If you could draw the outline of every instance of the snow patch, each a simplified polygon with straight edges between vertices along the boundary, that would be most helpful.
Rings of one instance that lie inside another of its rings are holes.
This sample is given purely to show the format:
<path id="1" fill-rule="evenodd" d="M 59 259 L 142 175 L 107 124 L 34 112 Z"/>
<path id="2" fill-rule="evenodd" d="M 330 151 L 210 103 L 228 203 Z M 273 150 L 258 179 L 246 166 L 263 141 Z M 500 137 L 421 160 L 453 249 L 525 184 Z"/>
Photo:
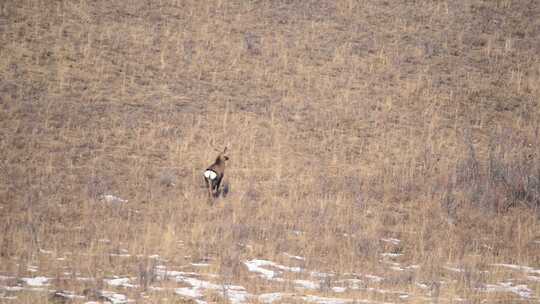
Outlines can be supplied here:
<path id="1" fill-rule="evenodd" d="M 364 275 L 364 277 L 374 282 L 379 283 L 377 282 L 381 282 L 385 279 L 379 276 L 367 274 L 368 275 Z"/>
<path id="2" fill-rule="evenodd" d="M 46 277 L 38 276 L 39 277 L 29 278 L 21 278 L 21 281 L 25 283 L 26 285 L 34 287 L 48 286 L 49 285 L 48 282 L 50 279 Z"/>
<path id="3" fill-rule="evenodd" d="M 254 272 L 259 274 L 266 279 L 270 280 L 274 278 L 277 275 L 276 272 L 268 269 L 263 268 L 262 266 L 273 266 L 276 264 L 270 261 L 254 259 L 255 260 L 245 261 L 244 263 L 247 267 L 250 272 Z"/>
<path id="4" fill-rule="evenodd" d="M 176 288 L 174 291 L 176 294 L 187 297 L 192 298 L 200 298 L 204 295 L 200 292 L 200 290 L 196 288 L 185 287 L 183 288 Z"/>
<path id="5" fill-rule="evenodd" d="M 211 265 L 207 263 L 191 263 L 192 266 L 197 267 L 208 267 Z"/>
<path id="6" fill-rule="evenodd" d="M 172 278 L 177 282 L 181 282 L 190 285 L 191 287 L 178 288 L 174 291 L 176 294 L 194 299 L 197 303 L 207 303 L 201 300 L 204 290 L 215 290 L 228 299 L 229 302 L 233 304 L 245 303 L 253 296 L 247 292 L 243 286 L 223 284 L 217 284 L 192 277 L 186 276 L 195 274 L 176 271 L 169 271 L 159 270 L 158 273 L 161 272 L 161 275 L 165 275 Z"/>
<path id="7" fill-rule="evenodd" d="M 527 273 L 540 274 L 540 269 L 536 269 L 528 266 L 517 265 L 513 264 L 508 264 L 496 263 L 498 264 L 493 264 L 491 265 L 496 266 L 503 267 L 515 270 L 522 271 Z"/>
<path id="8" fill-rule="evenodd" d="M 133 300 L 129 300 L 125 295 L 112 292 L 108 291 L 99 291 L 99 296 L 105 300 L 108 301 L 113 304 L 124 304 L 132 301 Z"/>
<path id="9" fill-rule="evenodd" d="M 346 291 L 347 289 L 348 288 L 337 286 L 336 287 L 332 287 L 332 291 L 338 293 L 342 293 Z"/>
<path id="10" fill-rule="evenodd" d="M 302 299 L 307 302 L 321 304 L 341 304 L 350 303 L 354 302 L 354 299 L 334 298 L 325 297 L 310 295 L 307 296 L 303 296 Z"/>
<path id="11" fill-rule="evenodd" d="M 1 286 L 0 288 L 1 288 L 7 291 L 20 291 L 26 289 L 20 286 Z"/>
<path id="12" fill-rule="evenodd" d="M 510 282 L 500 282 L 502 283 L 494 284 L 486 284 L 481 288 L 478 290 L 482 291 L 487 292 L 510 292 L 515 294 L 523 298 L 531 298 L 532 294 L 532 290 L 526 285 L 522 284 L 518 285 L 514 285 Z"/>
<path id="13" fill-rule="evenodd" d="M 258 300 L 261 302 L 269 304 L 275 302 L 275 301 L 279 301 L 286 297 L 292 297 L 293 295 L 294 294 L 275 292 L 277 293 L 270 293 L 262 294 L 258 296 Z"/>
<path id="14" fill-rule="evenodd" d="M 126 253 L 122 254 L 111 253 L 110 256 L 115 257 L 127 258 L 131 257 L 131 255 Z"/>
<path id="15" fill-rule="evenodd" d="M 39 249 L 40 253 L 51 255 L 52 253 L 53 255 L 53 251 L 49 250 L 41 249 L 41 248 Z"/>
<path id="16" fill-rule="evenodd" d="M 307 280 L 302 280 L 298 279 L 293 281 L 294 283 L 302 288 L 306 289 L 315 290 L 319 289 L 320 285 L 319 283 Z"/>
<path id="17" fill-rule="evenodd" d="M 464 269 L 453 267 L 448 266 L 444 266 L 443 268 L 450 271 L 458 273 L 464 272 Z"/>
<path id="18" fill-rule="evenodd" d="M 114 204 L 119 204 L 126 203 L 129 201 L 110 194 L 105 194 L 100 197 L 100 200 L 105 201 L 103 202 Z"/>
<path id="19" fill-rule="evenodd" d="M 303 261 L 305 260 L 305 258 L 300 256 L 294 255 L 292 255 L 286 252 L 283 253 L 283 254 L 288 257 L 292 259 Z"/>
<path id="20" fill-rule="evenodd" d="M 84 277 L 77 277 L 76 279 L 77 281 L 86 282 L 94 281 L 94 278 Z"/>
<path id="21" fill-rule="evenodd" d="M 394 245 L 399 245 L 401 242 L 401 240 L 394 238 L 381 238 L 381 241 L 393 244 Z"/>
<path id="22" fill-rule="evenodd" d="M 55 297 L 62 298 L 70 300 L 80 299 L 84 299 L 85 297 L 81 295 L 77 295 L 74 293 L 73 292 L 60 290 L 61 291 L 58 291 L 54 292 L 53 296 Z"/>
<path id="23" fill-rule="evenodd" d="M 296 273 L 306 273 L 306 270 L 300 267 L 293 267 L 281 265 L 271 261 L 256 259 L 251 260 L 243 262 L 247 267 L 250 272 L 254 272 L 260 274 L 260 276 L 268 280 L 275 280 L 277 276 L 282 273 L 279 271 L 284 271 Z M 313 277 L 324 278 L 334 276 L 331 274 L 321 272 L 312 271 L 308 274 Z M 262 267 L 264 266 L 269 266 L 277 269 L 278 270 L 273 270 Z"/>
<path id="24" fill-rule="evenodd" d="M 131 280 L 130 278 L 115 278 L 113 279 L 106 279 L 104 280 L 107 284 L 111 286 L 117 287 L 134 288 L 138 286 L 136 285 L 130 284 Z"/>

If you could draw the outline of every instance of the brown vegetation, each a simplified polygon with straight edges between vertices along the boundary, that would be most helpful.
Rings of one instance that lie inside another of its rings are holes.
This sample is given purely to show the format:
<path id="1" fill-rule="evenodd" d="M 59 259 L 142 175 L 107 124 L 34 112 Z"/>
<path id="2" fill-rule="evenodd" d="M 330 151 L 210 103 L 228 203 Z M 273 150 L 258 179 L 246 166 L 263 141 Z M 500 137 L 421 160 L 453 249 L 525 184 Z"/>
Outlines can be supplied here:
<path id="1" fill-rule="evenodd" d="M 510 302 L 520 297 L 510 292 L 481 292 L 482 285 L 500 282 L 510 271 L 514 283 L 526 282 L 536 300 L 540 295 L 540 281 L 529 281 L 524 274 L 491 266 L 499 262 L 540 267 L 540 134 L 540 7 L 536 1 L 147 1 L 2 1 L 0 10 L 0 275 L 22 277 L 35 275 L 27 265 L 37 266 L 39 275 L 55 278 L 54 287 L 83 295 L 83 290 L 104 288 L 103 279 L 118 275 L 135 276 L 140 288 L 127 290 L 128 297 L 146 302 L 185 301 L 178 295 L 147 290 L 156 284 L 156 261 L 148 257 L 157 253 L 170 266 L 209 260 L 209 273 L 217 273 L 224 282 L 242 285 L 254 294 L 273 290 L 266 281 L 254 279 L 242 262 L 257 257 L 284 262 L 283 251 L 304 257 L 302 267 L 343 275 L 350 273 L 374 273 L 386 279 L 381 283 L 385 288 L 410 292 L 409 302 L 423 302 L 427 295 L 437 299 Z M 222 145 L 230 143 L 235 151 L 234 162 L 226 169 L 232 192 L 210 208 L 205 202 L 207 194 L 201 183 L 201 174 L 212 155 L 207 139 Z M 419 266 L 393 272 L 381 259 L 381 253 L 403 253 L 392 261 Z M 403 301 L 392 294 L 344 294 L 337 296 L 382 301 Z M 47 302 L 49 295 L 27 291 L 15 294 L 22 303 Z M 219 294 L 205 294 L 206 301 L 221 301 Z M 399 245 L 380 240 L 397 237 Z M 419 281 L 428 284 L 429 293 L 418 286 Z M 449 272 L 445 267 L 459 267 L 462 272 Z M 76 275 L 94 279 L 90 281 L 75 280 Z M 171 282 L 158 282 L 164 289 Z M 316 294 L 329 294 L 322 288 Z"/>

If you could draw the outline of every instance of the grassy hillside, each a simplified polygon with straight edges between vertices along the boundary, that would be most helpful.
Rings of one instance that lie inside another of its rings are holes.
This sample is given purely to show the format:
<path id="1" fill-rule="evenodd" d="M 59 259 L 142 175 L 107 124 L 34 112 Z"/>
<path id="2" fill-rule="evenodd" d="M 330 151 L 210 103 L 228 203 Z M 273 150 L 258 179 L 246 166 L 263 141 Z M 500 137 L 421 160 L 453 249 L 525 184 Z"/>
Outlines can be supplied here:
<path id="1" fill-rule="evenodd" d="M 100 290 L 114 290 L 142 303 L 237 301 L 209 287 L 199 296 L 187 296 L 177 289 L 193 286 L 186 280 L 169 280 L 162 267 L 208 275 L 213 283 L 241 285 L 253 296 L 243 302 L 266 302 L 262 294 L 285 292 L 275 303 L 339 303 L 328 299 L 398 302 L 532 302 L 540 299 L 540 55 L 540 4 L 536 1 L 347 1 L 1 1 L 0 10 L 0 302 L 44 303 L 54 298 L 54 290 L 72 291 L 76 303 L 100 299 Z M 231 158 L 226 173 L 230 195 L 209 203 L 201 174 L 225 145 Z M 245 262 L 258 258 L 279 263 L 269 268 L 282 271 L 280 280 L 267 280 Z M 327 273 L 316 280 L 316 288 L 297 286 L 308 274 L 287 269 L 283 265 Z M 49 277 L 49 285 L 40 291 L 21 278 Z M 128 277 L 135 287 L 117 286 L 106 282 L 113 277 Z M 363 281 L 357 289 L 348 283 L 343 292 L 333 288 L 352 278 Z M 111 194 L 128 202 L 105 199 Z"/>

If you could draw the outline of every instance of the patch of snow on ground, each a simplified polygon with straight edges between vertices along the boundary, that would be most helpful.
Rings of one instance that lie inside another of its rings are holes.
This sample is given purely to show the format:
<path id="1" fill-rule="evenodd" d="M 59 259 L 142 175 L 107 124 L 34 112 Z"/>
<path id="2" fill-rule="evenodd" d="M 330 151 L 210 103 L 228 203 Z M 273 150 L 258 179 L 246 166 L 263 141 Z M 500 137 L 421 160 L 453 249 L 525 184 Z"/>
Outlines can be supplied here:
<path id="1" fill-rule="evenodd" d="M 518 265 L 512 264 L 505 264 L 500 263 L 496 264 L 493 264 L 491 265 L 496 266 L 508 268 L 510 269 L 522 271 L 527 273 L 540 274 L 540 269 L 535 269 L 531 267 L 527 266 Z"/>
<path id="2" fill-rule="evenodd" d="M 294 255 L 292 255 L 286 252 L 283 253 L 283 254 L 288 257 L 292 259 L 304 261 L 305 259 L 305 258 L 300 256 Z"/>
<path id="3" fill-rule="evenodd" d="M 277 292 L 273 293 L 270 293 L 262 294 L 258 296 L 258 300 L 263 303 L 267 303 L 268 304 L 273 303 L 273 302 L 282 300 L 284 298 L 293 296 L 293 294 L 288 293 L 284 293 Z"/>
<path id="4" fill-rule="evenodd" d="M 131 257 L 131 253 L 130 255 L 126 249 L 120 249 L 120 253 L 111 253 L 108 255 L 115 257 L 122 257 L 126 258 Z"/>
<path id="5" fill-rule="evenodd" d="M 94 281 L 94 278 L 84 277 L 77 277 L 76 280 L 79 281 L 86 282 L 90 281 Z"/>
<path id="6" fill-rule="evenodd" d="M 39 277 L 29 278 L 21 278 L 21 282 L 22 280 L 26 285 L 36 287 L 47 286 L 49 285 L 48 282 L 50 279 L 46 277 L 38 276 Z"/>
<path id="7" fill-rule="evenodd" d="M 396 271 L 403 271 L 406 269 L 402 267 L 400 263 L 388 261 L 383 262 L 390 265 L 390 267 L 389 268 Z"/>
<path id="8" fill-rule="evenodd" d="M 72 292 L 68 291 L 66 291 L 60 290 L 62 291 L 58 291 L 54 292 L 53 296 L 57 297 L 71 300 L 80 299 L 84 299 L 85 297 L 81 295 L 77 295 Z"/>
<path id="9" fill-rule="evenodd" d="M 381 241 L 393 244 L 394 245 L 399 245 L 401 241 L 401 240 L 394 238 L 382 238 Z"/>
<path id="10" fill-rule="evenodd" d="M 268 280 L 276 280 L 276 277 L 281 273 L 278 271 L 276 271 L 265 268 L 262 266 L 269 266 L 277 269 L 283 271 L 298 273 L 305 273 L 306 271 L 305 269 L 298 267 L 293 267 L 281 265 L 271 261 L 267 260 L 253 259 L 254 260 L 245 261 L 244 263 L 247 267 L 250 272 L 258 273 L 264 278 Z M 311 271 L 309 274 L 310 276 L 320 278 L 324 278 L 333 276 L 333 274 L 324 273 L 324 272 Z"/>
<path id="11" fill-rule="evenodd" d="M 269 280 L 273 279 L 277 274 L 275 273 L 277 272 L 267 269 L 266 269 L 261 266 L 273 266 L 276 264 L 270 261 L 254 259 L 255 260 L 245 261 L 244 263 L 247 267 L 250 272 L 253 272 L 258 273 L 263 277 Z"/>
<path id="12" fill-rule="evenodd" d="M 364 277 L 372 281 L 372 282 L 376 282 L 376 283 L 380 282 L 384 280 L 385 279 L 379 276 L 367 274 L 368 275 L 364 275 Z"/>
<path id="13" fill-rule="evenodd" d="M 464 270 L 460 268 L 457 268 L 448 266 L 444 266 L 443 268 L 450 271 L 458 273 L 464 272 Z"/>
<path id="14" fill-rule="evenodd" d="M 128 299 L 125 295 L 112 292 L 108 291 L 101 291 L 100 293 L 100 297 L 108 301 L 113 304 L 124 304 L 132 301 Z"/>
<path id="15" fill-rule="evenodd" d="M 168 271 L 168 275 L 174 278 L 174 280 L 191 285 L 190 287 L 179 288 L 175 289 L 175 293 L 198 300 L 203 296 L 202 291 L 207 290 L 214 290 L 218 291 L 233 304 L 245 303 L 253 296 L 247 292 L 244 287 L 236 285 L 221 284 L 217 284 L 191 277 L 186 276 L 185 273 L 174 271 Z"/>
<path id="16" fill-rule="evenodd" d="M 253 296 L 245 291 L 237 290 L 226 290 L 226 295 L 230 302 L 231 303 L 235 304 L 236 303 L 245 303 Z"/>
<path id="17" fill-rule="evenodd" d="M 129 254 L 110 254 L 110 256 L 115 257 L 128 258 L 132 256 Z"/>
<path id="18" fill-rule="evenodd" d="M 480 287 L 480 291 L 491 292 L 511 292 L 523 298 L 530 298 L 532 295 L 532 290 L 526 285 L 522 284 L 518 285 L 514 285 L 510 282 L 502 282 L 498 284 L 485 284 L 481 289 Z"/>
<path id="19" fill-rule="evenodd" d="M 338 293 L 342 293 L 346 291 L 347 289 L 348 288 L 337 286 L 333 287 L 332 286 L 332 291 Z"/>
<path id="20" fill-rule="evenodd" d="M 400 263 L 389 261 L 380 261 L 382 262 L 392 266 L 389 267 L 389 268 L 396 271 L 404 271 L 409 270 L 416 269 L 420 268 L 420 265 L 411 265 L 403 267 Z"/>
<path id="21" fill-rule="evenodd" d="M 113 279 L 106 279 L 104 280 L 108 285 L 118 287 L 134 288 L 138 286 L 130 283 L 131 279 L 129 278 L 115 278 Z"/>
<path id="22" fill-rule="evenodd" d="M 186 272 L 180 271 L 166 270 L 166 266 L 160 265 L 159 265 L 154 268 L 156 268 L 155 272 L 159 279 L 174 278 L 178 277 L 193 276 L 200 276 L 200 274 L 195 272 Z"/>
<path id="23" fill-rule="evenodd" d="M 108 203 L 117 204 L 126 203 L 129 201 L 110 194 L 105 194 L 100 197 L 101 200 L 106 202 Z"/>
<path id="24" fill-rule="evenodd" d="M 176 294 L 187 297 L 192 298 L 201 298 L 203 295 L 198 288 L 194 288 L 185 287 L 181 288 L 176 288 L 174 291 Z"/>
<path id="25" fill-rule="evenodd" d="M 366 291 L 374 292 L 382 294 L 392 294 L 397 295 L 401 297 L 403 295 L 409 295 L 408 293 L 400 291 L 387 290 L 383 289 L 373 288 L 369 287 L 371 288 L 365 288 Z"/>
<path id="26" fill-rule="evenodd" d="M 266 265 L 269 265 L 284 271 L 295 272 L 297 273 L 305 271 L 302 268 L 298 267 L 293 267 L 281 265 L 270 261 L 266 261 L 266 262 L 270 263 Z"/>
<path id="27" fill-rule="evenodd" d="M 334 276 L 335 275 L 327 273 L 315 271 L 311 271 L 310 274 L 310 275 L 314 277 L 325 278 Z"/>
<path id="28" fill-rule="evenodd" d="M 306 289 L 314 290 L 319 289 L 320 285 L 318 282 L 315 282 L 307 280 L 303 280 L 297 279 L 298 280 L 294 280 L 293 282 L 300 287 Z"/>
<path id="29" fill-rule="evenodd" d="M 399 298 L 405 300 L 409 298 L 411 296 L 408 294 L 401 294 L 400 296 L 399 294 Z"/>
<path id="30" fill-rule="evenodd" d="M 26 289 L 20 286 L 0 286 L 0 288 L 1 288 L 7 291 L 20 291 Z"/>
<path id="31" fill-rule="evenodd" d="M 306 296 L 303 296 L 302 299 L 307 302 L 321 304 L 342 304 L 355 302 L 355 301 L 351 299 L 335 298 L 330 298 L 318 296 L 310 295 Z"/>
<path id="32" fill-rule="evenodd" d="M 192 266 L 197 267 L 208 267 L 211 265 L 207 263 L 191 263 Z"/>

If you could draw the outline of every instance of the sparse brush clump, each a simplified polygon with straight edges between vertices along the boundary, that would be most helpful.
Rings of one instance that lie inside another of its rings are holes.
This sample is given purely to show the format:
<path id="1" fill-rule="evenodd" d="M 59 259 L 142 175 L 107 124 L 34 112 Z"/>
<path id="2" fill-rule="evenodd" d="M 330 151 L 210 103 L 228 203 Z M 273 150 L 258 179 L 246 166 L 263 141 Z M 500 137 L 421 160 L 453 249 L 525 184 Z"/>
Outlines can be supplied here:
<path id="1" fill-rule="evenodd" d="M 521 137 L 517 134 L 506 131 L 504 134 L 496 133 L 491 135 L 486 154 L 488 155 L 481 158 L 478 154 L 477 149 L 472 143 L 469 134 L 465 138 L 465 151 L 461 158 L 457 160 L 455 169 L 451 172 L 445 200 L 446 205 L 456 203 L 467 208 L 473 207 L 481 209 L 491 215 L 504 213 L 514 206 L 528 209 L 540 216 L 540 173 L 539 160 L 536 148 L 537 144 Z M 459 202 L 449 202 L 455 201 L 460 191 L 462 195 Z"/>

